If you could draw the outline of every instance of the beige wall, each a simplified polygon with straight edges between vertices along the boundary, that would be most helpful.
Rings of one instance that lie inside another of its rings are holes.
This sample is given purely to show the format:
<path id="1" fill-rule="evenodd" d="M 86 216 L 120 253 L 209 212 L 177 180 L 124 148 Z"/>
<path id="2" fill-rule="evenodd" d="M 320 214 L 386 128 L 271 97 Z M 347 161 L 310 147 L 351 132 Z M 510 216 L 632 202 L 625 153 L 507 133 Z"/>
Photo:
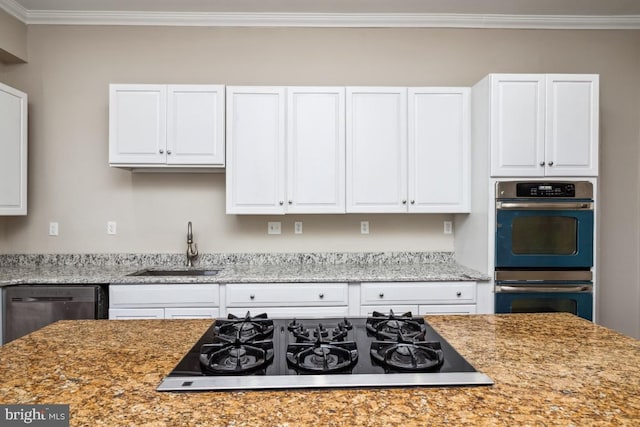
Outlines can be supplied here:
<path id="1" fill-rule="evenodd" d="M 29 28 L 29 65 L 0 65 L 0 81 L 16 86 L 30 95 L 29 216 L 0 219 L 0 253 L 89 252 L 181 252 L 185 247 L 186 222 L 191 219 L 200 252 L 283 251 L 453 250 L 453 240 L 440 232 L 446 215 L 372 215 L 259 217 L 227 216 L 224 212 L 224 174 L 137 174 L 107 167 L 108 83 L 200 83 L 298 85 L 472 85 L 490 72 L 545 72 L 600 73 L 601 79 L 600 279 L 599 312 L 601 322 L 631 335 L 640 336 L 640 274 L 637 267 L 640 256 L 640 177 L 638 173 L 640 129 L 640 31 L 457 30 L 453 29 L 326 29 L 33 26 Z M 266 222 L 275 219 L 283 220 L 283 236 L 266 236 Z M 48 221 L 60 222 L 60 237 L 47 237 Z M 106 236 L 106 220 L 118 221 L 118 236 Z M 361 236 L 358 225 L 363 218 L 371 222 L 371 235 Z M 304 220 L 304 235 L 293 235 L 293 220 Z"/>
<path id="2" fill-rule="evenodd" d="M 0 8 L 0 62 L 12 63 L 27 62 L 27 26 Z"/>

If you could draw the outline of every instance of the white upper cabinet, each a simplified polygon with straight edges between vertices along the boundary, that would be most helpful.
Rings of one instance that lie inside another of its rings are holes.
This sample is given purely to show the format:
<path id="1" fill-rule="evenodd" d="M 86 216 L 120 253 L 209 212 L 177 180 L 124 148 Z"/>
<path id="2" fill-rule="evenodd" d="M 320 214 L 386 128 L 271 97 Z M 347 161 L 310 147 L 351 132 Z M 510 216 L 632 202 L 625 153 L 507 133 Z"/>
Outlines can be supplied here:
<path id="1" fill-rule="evenodd" d="M 407 212 L 407 89 L 395 87 L 347 87 L 346 112 L 347 117 L 346 124 L 346 184 L 347 212 L 379 212 L 394 213 Z"/>
<path id="2" fill-rule="evenodd" d="M 228 120 L 227 202 L 227 213 L 234 214 L 336 213 L 344 213 L 344 148 L 345 144 L 344 127 L 344 88 L 315 87 L 229 87 L 227 94 Z"/>
<path id="3" fill-rule="evenodd" d="M 137 167 L 176 167 L 224 167 L 224 85 L 148 85 L 112 84 L 110 88 L 109 161 L 112 166 Z"/>
<path id="4" fill-rule="evenodd" d="M 27 215 L 27 94 L 0 83 L 0 215 Z"/>
<path id="5" fill-rule="evenodd" d="M 345 213 L 345 88 L 324 87 L 320 88 L 306 87 L 287 87 L 287 136 L 286 140 L 287 162 L 287 213 Z"/>
<path id="6" fill-rule="evenodd" d="M 540 74 L 492 74 L 480 83 L 488 85 L 490 116 L 491 176 L 523 176 L 539 177 L 544 176 L 596 176 L 598 172 L 598 75 Z"/>
<path id="7" fill-rule="evenodd" d="M 227 214 L 284 214 L 285 185 L 285 89 L 281 87 L 231 87 L 227 88 L 227 133 L 226 208 Z"/>
<path id="8" fill-rule="evenodd" d="M 450 213 L 469 212 L 470 206 L 470 88 L 452 87 L 430 87 L 426 88 L 409 88 L 408 97 L 408 212 L 437 212 Z"/>

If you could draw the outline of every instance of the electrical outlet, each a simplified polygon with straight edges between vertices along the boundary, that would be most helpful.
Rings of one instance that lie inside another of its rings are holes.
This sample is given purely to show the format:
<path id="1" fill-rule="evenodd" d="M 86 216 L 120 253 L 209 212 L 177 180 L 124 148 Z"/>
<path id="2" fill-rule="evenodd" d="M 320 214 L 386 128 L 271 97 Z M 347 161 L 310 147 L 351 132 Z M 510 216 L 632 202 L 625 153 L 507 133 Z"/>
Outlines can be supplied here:
<path id="1" fill-rule="evenodd" d="M 443 224 L 443 230 L 444 234 L 452 234 L 452 222 L 450 221 L 444 221 Z"/>
<path id="2" fill-rule="evenodd" d="M 369 234 L 369 222 L 367 221 L 361 221 L 360 224 L 360 230 L 361 234 Z"/>
<path id="3" fill-rule="evenodd" d="M 302 221 L 297 221 L 295 222 L 294 223 L 294 234 L 302 234 L 303 232 L 303 225 Z"/>
<path id="4" fill-rule="evenodd" d="M 107 234 L 110 235 L 115 235 L 117 232 L 117 223 L 114 221 L 108 221 L 107 224 Z"/>
<path id="5" fill-rule="evenodd" d="M 273 235 L 277 235 L 281 234 L 281 222 L 277 221 L 279 222 L 268 222 L 268 226 L 267 233 Z"/>
<path id="6" fill-rule="evenodd" d="M 49 235 L 52 236 L 58 236 L 59 232 L 59 226 L 58 222 L 50 222 L 49 225 Z"/>

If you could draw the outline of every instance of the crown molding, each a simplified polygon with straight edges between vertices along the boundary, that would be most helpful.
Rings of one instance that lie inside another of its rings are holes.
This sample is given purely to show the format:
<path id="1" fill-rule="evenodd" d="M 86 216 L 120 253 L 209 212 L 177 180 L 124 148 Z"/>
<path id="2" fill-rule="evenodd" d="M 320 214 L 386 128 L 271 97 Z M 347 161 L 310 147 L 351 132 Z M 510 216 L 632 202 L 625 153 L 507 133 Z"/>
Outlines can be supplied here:
<path id="1" fill-rule="evenodd" d="M 393 27 L 422 28 L 553 29 L 603 29 L 626 30 L 640 29 L 640 15 L 512 15 L 490 14 L 364 13 L 215 13 L 181 12 L 92 11 L 27 10 L 13 0 L 0 0 L 0 7 L 18 19 L 29 25 L 125 25 L 148 26 L 272 27 L 358 27 L 389 28 Z"/>

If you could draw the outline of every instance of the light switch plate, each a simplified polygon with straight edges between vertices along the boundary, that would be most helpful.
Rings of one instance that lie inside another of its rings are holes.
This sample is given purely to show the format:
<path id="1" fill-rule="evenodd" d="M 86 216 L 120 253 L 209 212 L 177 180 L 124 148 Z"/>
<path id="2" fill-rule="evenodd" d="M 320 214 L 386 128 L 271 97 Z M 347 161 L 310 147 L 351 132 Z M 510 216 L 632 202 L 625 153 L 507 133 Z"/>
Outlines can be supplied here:
<path id="1" fill-rule="evenodd" d="M 281 222 L 277 221 L 278 222 L 268 222 L 268 226 L 267 233 L 271 235 L 277 235 L 281 234 Z"/>
<path id="2" fill-rule="evenodd" d="M 443 230 L 444 234 L 452 234 L 452 222 L 450 221 L 444 221 L 443 224 Z"/>
<path id="3" fill-rule="evenodd" d="M 114 221 L 108 221 L 107 224 L 107 234 L 109 235 L 113 235 L 117 234 L 117 223 Z"/>
<path id="4" fill-rule="evenodd" d="M 361 234 L 369 234 L 369 222 L 367 221 L 361 221 L 360 224 L 360 230 Z"/>
<path id="5" fill-rule="evenodd" d="M 297 221 L 295 222 L 294 223 L 294 234 L 302 234 L 303 232 L 303 225 L 302 221 Z"/>
<path id="6" fill-rule="evenodd" d="M 58 222 L 50 222 L 49 225 L 49 235 L 52 236 L 58 236 L 59 232 L 59 226 Z"/>

